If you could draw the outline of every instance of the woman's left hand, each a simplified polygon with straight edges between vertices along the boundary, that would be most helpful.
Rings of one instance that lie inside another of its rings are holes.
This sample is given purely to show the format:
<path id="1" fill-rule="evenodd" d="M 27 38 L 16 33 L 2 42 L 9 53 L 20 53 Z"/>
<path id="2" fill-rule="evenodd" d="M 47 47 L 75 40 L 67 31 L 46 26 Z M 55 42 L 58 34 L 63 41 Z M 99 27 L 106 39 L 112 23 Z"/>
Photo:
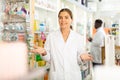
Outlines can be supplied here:
<path id="1" fill-rule="evenodd" d="M 87 53 L 83 53 L 85 54 L 81 54 L 80 57 L 82 61 L 93 61 L 93 59 L 92 55 L 91 55 Z"/>

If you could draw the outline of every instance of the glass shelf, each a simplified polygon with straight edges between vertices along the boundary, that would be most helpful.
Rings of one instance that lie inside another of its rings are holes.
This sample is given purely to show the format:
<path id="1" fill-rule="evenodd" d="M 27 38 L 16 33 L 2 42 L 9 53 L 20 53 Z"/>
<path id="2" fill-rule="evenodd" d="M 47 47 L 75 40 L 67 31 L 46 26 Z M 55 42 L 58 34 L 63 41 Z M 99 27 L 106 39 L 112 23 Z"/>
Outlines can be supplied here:
<path id="1" fill-rule="evenodd" d="M 36 3 L 35 2 L 35 7 L 38 8 L 49 11 L 54 12 L 56 12 L 56 10 L 48 7 L 45 7 Z"/>

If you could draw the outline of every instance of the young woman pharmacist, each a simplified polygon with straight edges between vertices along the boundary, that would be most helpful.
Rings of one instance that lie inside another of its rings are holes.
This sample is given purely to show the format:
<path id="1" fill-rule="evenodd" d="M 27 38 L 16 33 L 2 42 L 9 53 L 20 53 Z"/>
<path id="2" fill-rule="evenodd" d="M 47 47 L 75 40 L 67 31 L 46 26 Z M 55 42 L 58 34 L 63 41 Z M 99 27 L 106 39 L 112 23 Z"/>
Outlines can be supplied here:
<path id="1" fill-rule="evenodd" d="M 44 48 L 39 47 L 35 46 L 34 45 L 34 50 L 33 48 L 32 52 L 38 53 L 42 55 L 43 59 L 50 62 L 50 63 L 49 80 L 82 80 L 81 75 L 80 67 L 79 64 L 83 61 L 88 61 L 93 59 L 91 55 L 86 53 L 85 53 L 82 40 L 83 40 L 81 36 L 77 33 L 72 30 L 71 29 L 70 27 L 73 20 L 72 12 L 67 8 L 63 8 L 65 9 L 61 9 L 58 15 L 58 19 L 60 27 L 60 29 L 51 33 L 47 36 L 47 39 Z"/>

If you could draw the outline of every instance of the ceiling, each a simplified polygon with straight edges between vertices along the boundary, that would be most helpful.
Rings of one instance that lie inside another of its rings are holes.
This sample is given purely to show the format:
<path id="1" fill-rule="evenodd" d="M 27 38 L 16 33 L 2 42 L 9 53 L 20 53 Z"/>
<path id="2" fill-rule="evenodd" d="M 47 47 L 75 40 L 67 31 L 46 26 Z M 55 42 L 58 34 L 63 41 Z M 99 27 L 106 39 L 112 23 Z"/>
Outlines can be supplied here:
<path id="1" fill-rule="evenodd" d="M 118 11 L 119 10 L 120 12 L 120 0 L 88 0 L 88 6 L 89 8 L 93 8 L 94 7 L 95 9 L 95 6 L 97 10 L 104 11 Z"/>
<path id="2" fill-rule="evenodd" d="M 112 17 L 116 16 L 115 17 L 120 15 L 120 0 L 88 0 L 88 8 L 92 10 L 92 11 L 97 13 L 102 16 Z"/>

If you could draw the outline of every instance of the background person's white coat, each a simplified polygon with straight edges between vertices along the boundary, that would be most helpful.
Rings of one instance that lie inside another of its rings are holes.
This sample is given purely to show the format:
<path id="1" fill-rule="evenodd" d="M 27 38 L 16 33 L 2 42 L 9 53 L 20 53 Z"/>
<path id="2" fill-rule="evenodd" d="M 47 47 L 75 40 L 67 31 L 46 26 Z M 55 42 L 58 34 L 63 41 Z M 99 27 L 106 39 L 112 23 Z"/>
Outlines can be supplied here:
<path id="1" fill-rule="evenodd" d="M 48 35 L 45 45 L 45 48 L 47 52 L 47 55 L 43 57 L 45 60 L 49 61 L 51 65 L 50 66 L 50 75 L 49 73 L 50 80 L 82 80 L 80 68 L 79 64 L 78 64 L 80 60 L 80 54 L 83 53 L 84 49 L 83 43 L 83 39 L 80 35 L 76 33 L 71 30 L 67 40 L 66 42 L 64 41 L 61 31 L 59 30 L 60 31 L 52 32 L 52 33 Z"/>
<path id="2" fill-rule="evenodd" d="M 97 31 L 94 36 L 92 41 L 91 48 L 90 52 L 93 57 L 94 60 L 92 61 L 95 63 L 102 63 L 102 60 L 101 53 L 102 55 L 101 51 L 101 47 L 104 46 L 105 37 L 106 35 L 104 31 L 103 27 L 101 27 L 97 29 Z"/>

